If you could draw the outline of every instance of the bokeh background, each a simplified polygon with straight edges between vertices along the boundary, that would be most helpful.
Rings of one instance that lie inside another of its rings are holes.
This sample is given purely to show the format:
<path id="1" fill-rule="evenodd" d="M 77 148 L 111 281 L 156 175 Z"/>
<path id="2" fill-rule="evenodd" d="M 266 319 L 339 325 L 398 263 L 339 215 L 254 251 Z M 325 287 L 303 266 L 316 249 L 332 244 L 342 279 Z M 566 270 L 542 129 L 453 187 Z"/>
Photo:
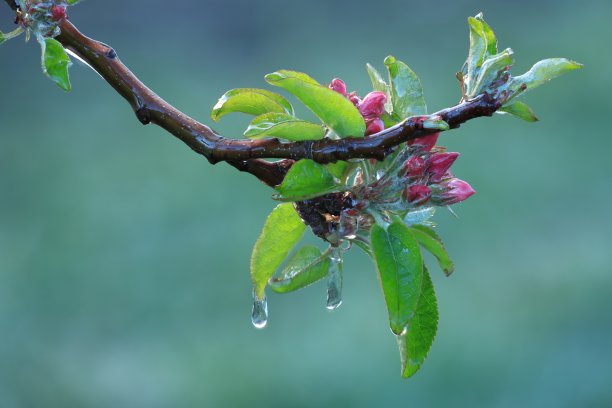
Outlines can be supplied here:
<path id="1" fill-rule="evenodd" d="M 459 220 L 440 211 L 436 218 L 458 271 L 449 279 L 432 267 L 440 311 L 439 333 L 424 368 L 410 381 L 400 379 L 396 343 L 388 328 L 385 307 L 371 261 L 355 250 L 345 259 L 345 304 L 332 314 L 324 308 L 325 289 L 323 283 L 291 295 L 270 295 L 270 325 L 261 332 L 250 326 L 249 250 L 273 204 L 269 188 L 224 164 L 213 166 L 158 128 L 140 126 L 126 103 L 94 73 L 78 64 L 71 70 L 74 92 L 65 95 L 40 73 L 37 44 L 14 40 L 0 47 L 0 407 L 324 407 L 329 406 L 612 407 L 612 285 L 611 250 L 610 121 L 612 6 L 610 1 L 457 1 L 419 2 L 195 0 L 130 2 L 89 0 L 72 10 L 73 21 L 87 34 L 114 46 L 122 60 L 162 97 L 208 124 L 210 108 L 225 90 L 235 87 L 267 87 L 262 75 L 280 68 L 303 70 L 323 83 L 338 75 L 363 95 L 370 87 L 364 64 L 369 61 L 380 68 L 387 53 L 406 61 L 421 77 L 431 111 L 456 103 L 460 94 L 454 76 L 465 59 L 468 44 L 467 17 L 482 10 L 504 47 L 511 46 L 517 55 L 516 73 L 522 73 L 542 57 L 566 56 L 587 66 L 529 94 L 526 99 L 542 120 L 534 125 L 498 115 L 473 121 L 441 137 L 441 144 L 462 153 L 454 172 L 474 185 L 478 194 L 456 209 Z M 234 114 L 213 126 L 223 134 L 239 136 L 249 118 Z M 7 32 L 13 17 L 2 1 L 0 25 Z"/>

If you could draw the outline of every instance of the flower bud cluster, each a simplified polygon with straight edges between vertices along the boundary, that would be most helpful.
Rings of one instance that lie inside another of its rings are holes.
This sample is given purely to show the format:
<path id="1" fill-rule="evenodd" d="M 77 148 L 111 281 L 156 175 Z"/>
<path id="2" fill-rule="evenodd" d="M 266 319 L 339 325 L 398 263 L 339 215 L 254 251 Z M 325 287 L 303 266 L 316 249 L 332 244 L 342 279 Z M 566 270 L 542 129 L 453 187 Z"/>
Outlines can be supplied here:
<path id="1" fill-rule="evenodd" d="M 406 186 L 402 193 L 403 199 L 413 207 L 429 203 L 436 205 L 451 205 L 465 200 L 475 193 L 471 186 L 466 182 L 454 177 L 449 170 L 460 154 L 455 152 L 447 152 L 444 148 L 435 146 L 439 133 L 432 134 L 412 140 L 408 143 L 411 154 L 403 163 L 398 176 L 406 180 Z"/>
<path id="2" fill-rule="evenodd" d="M 66 10 L 67 5 L 65 1 L 58 1 L 31 0 L 27 1 L 19 1 L 20 8 L 18 9 L 16 23 L 24 28 L 33 31 L 37 36 L 41 36 L 44 38 L 53 37 L 59 34 L 58 23 L 67 17 Z"/>
<path id="3" fill-rule="evenodd" d="M 347 88 L 345 82 L 338 78 L 334 78 L 330 83 L 329 88 L 341 94 L 351 101 L 359 111 L 364 119 L 366 126 L 365 136 L 368 136 L 384 130 L 384 123 L 381 118 L 381 117 L 385 111 L 384 106 L 387 100 L 387 95 L 383 92 L 377 91 L 369 92 L 362 100 L 355 92 L 347 93 Z"/>

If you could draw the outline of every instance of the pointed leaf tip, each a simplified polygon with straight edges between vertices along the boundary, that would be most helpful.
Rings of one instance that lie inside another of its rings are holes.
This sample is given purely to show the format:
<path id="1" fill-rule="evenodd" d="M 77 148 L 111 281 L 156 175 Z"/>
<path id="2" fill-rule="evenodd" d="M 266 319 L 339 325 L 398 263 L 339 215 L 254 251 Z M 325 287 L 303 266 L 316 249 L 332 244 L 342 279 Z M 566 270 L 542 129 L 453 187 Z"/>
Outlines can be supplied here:
<path id="1" fill-rule="evenodd" d="M 72 65 L 72 63 L 62 44 L 52 38 L 46 38 L 40 41 L 42 53 L 42 64 L 43 72 L 54 82 L 61 88 L 67 92 L 71 91 L 71 86 L 69 78 L 68 68 Z"/>
<path id="2" fill-rule="evenodd" d="M 420 294 L 423 277 L 423 267 L 422 258 L 418 243 L 409 228 L 400 221 L 395 221 L 385 229 L 377 224 L 371 228 L 371 247 L 373 251 L 376 265 L 388 312 L 391 330 L 396 334 L 400 335 L 414 315 Z"/>
<path id="3" fill-rule="evenodd" d="M 523 120 L 529 122 L 535 122 L 539 121 L 535 113 L 528 105 L 521 101 L 516 101 L 502 106 L 499 110 L 500 113 L 506 113 Z"/>
<path id="4" fill-rule="evenodd" d="M 254 115 L 256 116 L 271 112 L 278 113 L 284 113 L 288 115 L 294 115 L 294 110 L 290 103 L 282 96 L 268 90 L 252 88 L 237 88 L 229 91 L 220 97 L 211 112 L 211 117 L 215 122 L 219 121 L 222 117 L 231 112 L 239 112 Z"/>
<path id="5" fill-rule="evenodd" d="M 427 268 L 423 265 L 423 277 L 421 290 L 414 317 L 412 318 L 403 335 L 397 336 L 401 363 L 401 374 L 403 378 L 408 378 L 415 374 L 420 368 L 424 362 L 436 336 L 438 321 L 438 313 L 437 302 L 432 282 Z"/>
<path id="6" fill-rule="evenodd" d="M 266 220 L 261 233 L 254 246 L 251 258 L 250 267 L 251 278 L 255 295 L 259 299 L 263 299 L 264 295 L 264 291 L 268 281 L 273 275 L 294 246 L 298 243 L 305 230 L 304 224 L 291 203 L 284 203 L 277 206 L 270 214 Z"/>

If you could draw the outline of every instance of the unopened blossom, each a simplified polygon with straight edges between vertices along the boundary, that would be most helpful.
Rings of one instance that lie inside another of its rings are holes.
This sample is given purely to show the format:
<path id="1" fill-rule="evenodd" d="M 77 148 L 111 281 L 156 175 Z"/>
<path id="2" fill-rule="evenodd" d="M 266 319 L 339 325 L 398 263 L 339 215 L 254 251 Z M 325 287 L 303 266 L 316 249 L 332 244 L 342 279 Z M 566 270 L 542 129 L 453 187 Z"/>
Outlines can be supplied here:
<path id="1" fill-rule="evenodd" d="M 426 164 L 424 159 L 419 156 L 413 156 L 404 162 L 402 169 L 400 172 L 400 176 L 407 176 L 411 178 L 419 178 L 423 176 Z"/>
<path id="2" fill-rule="evenodd" d="M 342 95 L 346 97 L 347 95 L 347 89 L 345 83 L 341 79 L 337 78 L 336 78 L 331 81 L 329 88 Z"/>
<path id="3" fill-rule="evenodd" d="M 423 152 L 427 152 L 431 150 L 435 145 L 439 135 L 439 131 L 425 136 L 413 139 L 408 141 L 407 144 L 412 146 L 413 145 L 420 146 L 420 150 Z"/>
<path id="4" fill-rule="evenodd" d="M 383 92 L 377 91 L 373 91 L 366 95 L 359 105 L 358 104 L 358 109 L 364 118 L 379 118 L 384 111 L 384 106 L 387 100 L 387 95 Z"/>
<path id="5" fill-rule="evenodd" d="M 56 6 L 52 6 L 50 10 L 51 14 L 51 19 L 55 21 L 58 21 L 66 17 L 66 9 L 65 7 L 54 5 Z"/>
<path id="6" fill-rule="evenodd" d="M 443 192 L 434 198 L 442 205 L 449 205 L 458 203 L 464 201 L 475 193 L 475 190 L 466 182 L 457 178 L 452 178 L 447 182 L 442 184 Z"/>
<path id="7" fill-rule="evenodd" d="M 384 130 L 384 125 L 383 121 L 379 118 L 373 118 L 375 119 L 370 119 L 366 120 L 366 127 L 365 136 L 369 136 L 370 135 L 375 134 L 383 130 Z"/>
<path id="8" fill-rule="evenodd" d="M 419 184 L 415 184 L 407 187 L 404 192 L 404 198 L 410 203 L 414 205 L 421 204 L 425 202 L 429 199 L 431 195 L 431 191 L 429 187 L 425 185 Z"/>
<path id="9" fill-rule="evenodd" d="M 443 179 L 443 178 L 448 171 L 459 155 L 459 153 L 453 152 L 444 152 L 440 153 L 435 153 L 430 156 L 427 160 L 426 164 L 427 168 L 427 172 L 430 176 L 430 181 L 435 183 Z"/>

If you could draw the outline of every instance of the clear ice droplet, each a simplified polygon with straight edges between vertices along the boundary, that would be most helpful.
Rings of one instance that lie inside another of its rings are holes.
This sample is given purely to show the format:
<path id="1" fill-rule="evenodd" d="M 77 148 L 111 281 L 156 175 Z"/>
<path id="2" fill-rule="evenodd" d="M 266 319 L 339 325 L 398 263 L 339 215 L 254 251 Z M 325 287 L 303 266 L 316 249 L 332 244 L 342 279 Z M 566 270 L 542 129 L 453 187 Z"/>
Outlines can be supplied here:
<path id="1" fill-rule="evenodd" d="M 258 329 L 263 329 L 267 325 L 268 315 L 268 310 L 267 299 L 265 296 L 260 300 L 254 293 L 253 297 L 252 320 L 253 326 Z"/>
<path id="2" fill-rule="evenodd" d="M 342 303 L 342 282 L 343 278 L 342 273 L 342 260 L 340 247 L 332 248 L 332 252 L 330 258 L 330 264 L 328 272 L 327 291 L 327 300 L 326 309 L 333 310 L 339 307 Z"/>

